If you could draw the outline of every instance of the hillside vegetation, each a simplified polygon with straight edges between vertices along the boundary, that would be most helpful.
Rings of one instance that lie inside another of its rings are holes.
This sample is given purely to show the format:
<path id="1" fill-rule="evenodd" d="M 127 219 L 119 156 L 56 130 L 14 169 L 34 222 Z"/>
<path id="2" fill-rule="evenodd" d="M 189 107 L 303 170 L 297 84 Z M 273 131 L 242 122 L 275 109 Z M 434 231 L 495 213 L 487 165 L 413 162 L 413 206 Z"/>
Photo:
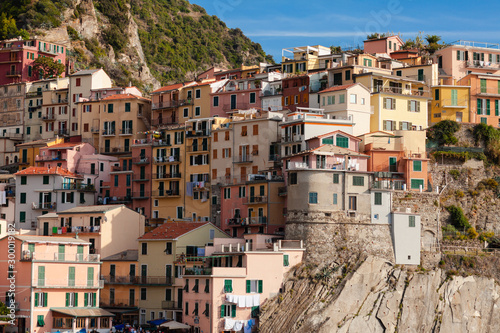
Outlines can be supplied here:
<path id="1" fill-rule="evenodd" d="M 239 67 L 243 64 L 255 64 L 259 62 L 273 62 L 272 58 L 265 54 L 260 44 L 253 42 L 244 35 L 240 29 L 229 29 L 218 17 L 208 15 L 203 8 L 183 0 L 3 0 L 0 5 L 0 39 L 21 36 L 26 39 L 30 34 L 40 36 L 49 35 L 54 29 L 65 28 L 71 41 L 70 56 L 76 63 L 76 68 L 94 68 L 103 67 L 108 70 L 115 81 L 126 84 L 128 80 L 140 85 L 130 72 L 137 71 L 140 64 L 134 61 L 123 62 L 122 54 L 134 60 L 137 54 L 129 29 L 136 29 L 143 52 L 145 61 L 152 75 L 164 85 L 170 83 L 194 78 L 196 74 L 214 65 L 229 68 Z M 99 30 L 95 36 L 83 36 L 85 20 L 94 19 Z"/>

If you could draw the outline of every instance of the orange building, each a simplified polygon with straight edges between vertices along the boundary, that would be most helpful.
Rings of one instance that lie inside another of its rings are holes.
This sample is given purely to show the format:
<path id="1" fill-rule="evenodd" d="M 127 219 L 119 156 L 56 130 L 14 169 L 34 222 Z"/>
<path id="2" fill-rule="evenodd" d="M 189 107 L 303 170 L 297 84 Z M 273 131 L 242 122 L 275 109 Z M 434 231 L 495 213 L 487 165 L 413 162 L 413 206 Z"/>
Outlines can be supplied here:
<path id="1" fill-rule="evenodd" d="M 470 86 L 469 119 L 473 123 L 482 123 L 496 127 L 500 127 L 500 113 L 499 109 L 500 99 L 500 75 L 475 73 L 471 73 L 458 81 L 458 85 Z"/>

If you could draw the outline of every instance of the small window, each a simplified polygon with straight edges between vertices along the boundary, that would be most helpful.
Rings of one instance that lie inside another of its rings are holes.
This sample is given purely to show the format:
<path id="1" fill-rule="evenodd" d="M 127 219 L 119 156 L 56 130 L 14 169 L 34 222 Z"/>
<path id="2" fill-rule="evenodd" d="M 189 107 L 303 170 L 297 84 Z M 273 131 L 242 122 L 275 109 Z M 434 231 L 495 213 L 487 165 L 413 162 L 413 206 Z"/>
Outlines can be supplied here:
<path id="1" fill-rule="evenodd" d="M 375 200 L 374 204 L 377 205 L 382 205 L 382 193 L 380 192 L 375 192 L 374 196 Z"/>
<path id="2" fill-rule="evenodd" d="M 333 173 L 333 183 L 335 184 L 339 184 L 339 174 L 335 173 L 334 175 Z"/>
<path id="3" fill-rule="evenodd" d="M 171 255 L 172 253 L 172 242 L 167 242 L 166 245 L 165 253 L 168 255 Z M 144 243 L 142 244 L 147 244 L 145 243 Z"/>
<path id="4" fill-rule="evenodd" d="M 131 103 L 125 103 L 125 112 L 130 112 L 131 110 Z"/>
<path id="5" fill-rule="evenodd" d="M 147 255 L 147 243 L 142 243 L 141 248 L 141 254 L 143 255 Z"/>
<path id="6" fill-rule="evenodd" d="M 415 216 L 409 216 L 409 227 L 415 227 Z"/>
<path id="7" fill-rule="evenodd" d="M 417 172 L 421 172 L 422 170 L 422 161 L 418 160 L 414 160 L 413 163 L 413 171 Z"/>
<path id="8" fill-rule="evenodd" d="M 256 94 L 255 92 L 251 92 L 250 95 L 250 103 L 252 104 L 256 103 Z"/>
<path id="9" fill-rule="evenodd" d="M 337 193 L 334 193 L 333 196 L 333 204 L 336 205 L 338 204 L 338 197 Z"/>
<path id="10" fill-rule="evenodd" d="M 214 96 L 213 99 L 213 105 L 214 107 L 218 107 L 219 105 L 219 96 Z"/>
<path id="11" fill-rule="evenodd" d="M 49 184 L 49 176 L 43 176 L 43 184 L 45 185 Z"/>
<path id="12" fill-rule="evenodd" d="M 317 192 L 309 192 L 309 204 L 317 204 L 318 202 L 317 196 Z"/>
<path id="13" fill-rule="evenodd" d="M 287 267 L 288 265 L 289 267 L 289 256 L 288 254 L 284 254 L 283 257 L 283 266 Z"/>
<path id="14" fill-rule="evenodd" d="M 298 183 L 297 180 L 297 173 L 295 172 L 291 173 L 289 173 L 289 183 L 290 185 L 294 185 Z"/>
<path id="15" fill-rule="evenodd" d="M 362 176 L 353 176 L 353 186 L 364 186 L 364 177 Z"/>
<path id="16" fill-rule="evenodd" d="M 233 292 L 232 281 L 233 280 L 228 279 L 226 280 L 224 280 L 224 292 L 227 293 L 231 293 Z"/>
<path id="17" fill-rule="evenodd" d="M 352 104 L 356 104 L 357 102 L 357 95 L 355 94 L 350 94 L 350 103 Z"/>
<path id="18" fill-rule="evenodd" d="M 195 108 L 195 116 L 200 116 L 201 114 L 201 107 L 197 106 Z"/>
<path id="19" fill-rule="evenodd" d="M 195 92 L 195 98 L 197 99 L 201 98 L 201 89 L 196 89 Z"/>

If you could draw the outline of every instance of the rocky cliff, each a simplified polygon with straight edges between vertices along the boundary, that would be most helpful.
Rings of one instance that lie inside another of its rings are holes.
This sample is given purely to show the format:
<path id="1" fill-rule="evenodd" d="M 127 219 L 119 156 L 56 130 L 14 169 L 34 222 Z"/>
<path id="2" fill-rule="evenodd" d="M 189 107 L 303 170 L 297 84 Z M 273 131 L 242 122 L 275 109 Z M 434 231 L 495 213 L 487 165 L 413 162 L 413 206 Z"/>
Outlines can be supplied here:
<path id="1" fill-rule="evenodd" d="M 494 278 L 472 276 L 454 276 L 444 269 L 438 268 L 428 271 L 421 269 L 413 270 L 395 266 L 386 260 L 378 257 L 354 258 L 349 262 L 342 264 L 333 263 L 321 266 L 307 264 L 297 267 L 290 272 L 281 294 L 265 303 L 262 308 L 260 332 L 382 332 L 497 332 L 500 325 L 500 287 Z M 497 258 L 491 257 L 492 265 L 500 263 Z"/>

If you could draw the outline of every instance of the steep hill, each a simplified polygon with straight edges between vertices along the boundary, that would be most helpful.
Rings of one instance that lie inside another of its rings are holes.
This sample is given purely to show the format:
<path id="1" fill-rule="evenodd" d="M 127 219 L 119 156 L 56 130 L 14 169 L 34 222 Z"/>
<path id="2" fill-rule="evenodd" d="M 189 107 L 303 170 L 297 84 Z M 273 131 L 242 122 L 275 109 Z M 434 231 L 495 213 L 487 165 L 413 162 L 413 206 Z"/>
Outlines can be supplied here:
<path id="1" fill-rule="evenodd" d="M 166 84 L 194 78 L 196 74 L 212 66 L 232 68 L 245 64 L 253 64 L 266 61 L 273 62 L 272 58 L 264 53 L 260 44 L 253 42 L 245 36 L 240 29 L 229 29 L 218 17 L 208 15 L 203 8 L 183 0 L 21 0 L 3 0 L 0 4 L 0 38 L 35 36 L 67 45 L 75 69 L 103 67 L 112 77 L 119 86 L 131 82 L 148 90 Z"/>

